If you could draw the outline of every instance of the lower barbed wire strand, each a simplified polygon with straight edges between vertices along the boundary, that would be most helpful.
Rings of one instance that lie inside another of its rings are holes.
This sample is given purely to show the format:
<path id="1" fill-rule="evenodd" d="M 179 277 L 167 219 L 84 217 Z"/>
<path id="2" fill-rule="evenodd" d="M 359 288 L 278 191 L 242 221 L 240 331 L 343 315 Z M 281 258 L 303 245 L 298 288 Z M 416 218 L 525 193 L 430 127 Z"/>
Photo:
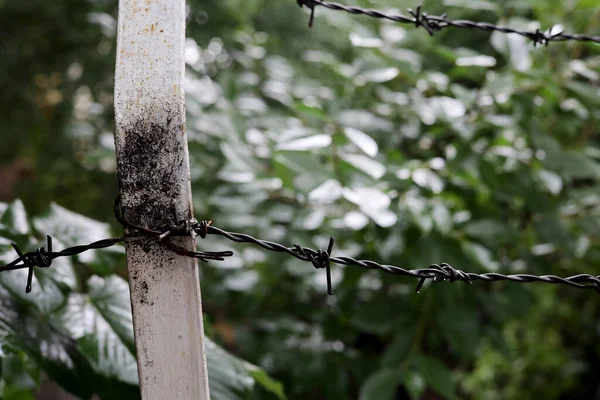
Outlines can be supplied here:
<path id="1" fill-rule="evenodd" d="M 564 278 L 552 275 L 544 275 L 518 274 L 506 275 L 498 273 L 469 273 L 457 270 L 447 264 L 433 265 L 428 268 L 415 269 L 411 270 L 396 266 L 383 264 L 368 260 L 358 260 L 351 257 L 341 256 L 339 257 L 329 257 L 329 262 L 336 264 L 350 266 L 356 266 L 367 269 L 378 270 L 393 274 L 415 278 L 426 279 L 431 279 L 435 281 L 447 281 L 451 282 L 459 280 L 468 283 L 479 280 L 491 282 L 496 281 L 507 281 L 523 283 L 539 282 L 553 284 L 562 284 L 583 289 L 596 289 L 600 294 L 600 277 L 587 274 L 579 274 Z M 258 239 L 246 234 L 229 232 L 213 226 L 208 226 L 207 234 L 219 235 L 238 243 L 245 243 L 254 244 L 270 251 L 289 254 L 303 261 L 310 261 L 310 257 L 316 256 L 320 251 L 304 247 L 288 247 L 274 242 Z"/>
<path id="2" fill-rule="evenodd" d="M 523 283 L 537 282 L 553 284 L 562 284 L 577 288 L 594 289 L 600 293 L 600 277 L 587 274 L 579 274 L 564 278 L 552 275 L 545 275 L 485 273 L 480 274 L 458 270 L 445 263 L 433 264 L 426 268 L 409 270 L 398 266 L 382 264 L 369 260 L 361 260 L 346 256 L 335 257 L 331 255 L 335 239 L 331 238 L 327 250 L 316 250 L 294 244 L 292 248 L 275 242 L 255 238 L 247 234 L 231 232 L 212 226 L 213 220 L 199 221 L 192 219 L 158 230 L 140 227 L 125 221 L 121 213 L 116 217 L 122 225 L 133 231 L 124 236 L 99 240 L 87 245 L 78 245 L 66 248 L 60 251 L 52 251 L 52 238 L 47 236 L 47 251 L 43 246 L 32 252 L 23 253 L 16 244 L 12 244 L 19 257 L 10 263 L 0 267 L 0 272 L 28 268 L 29 272 L 26 292 L 31 290 L 32 271 L 34 267 L 46 268 L 51 266 L 52 261 L 57 258 L 74 256 L 89 250 L 108 248 L 131 238 L 149 237 L 179 255 L 196 258 L 206 262 L 212 260 L 221 261 L 234 254 L 230 251 L 208 252 L 189 250 L 170 241 L 173 237 L 197 234 L 203 238 L 208 234 L 223 236 L 232 242 L 253 244 L 272 252 L 284 253 L 303 261 L 310 261 L 316 269 L 325 268 L 327 273 L 328 293 L 332 295 L 330 268 L 330 263 L 349 266 L 357 266 L 365 269 L 378 270 L 392 274 L 420 279 L 416 291 L 420 291 L 425 281 L 429 279 L 435 282 L 448 281 L 446 282 L 462 281 L 469 284 L 478 280 L 491 282 L 498 281 L 507 281 Z M 121 210 L 115 206 L 115 210 Z"/>

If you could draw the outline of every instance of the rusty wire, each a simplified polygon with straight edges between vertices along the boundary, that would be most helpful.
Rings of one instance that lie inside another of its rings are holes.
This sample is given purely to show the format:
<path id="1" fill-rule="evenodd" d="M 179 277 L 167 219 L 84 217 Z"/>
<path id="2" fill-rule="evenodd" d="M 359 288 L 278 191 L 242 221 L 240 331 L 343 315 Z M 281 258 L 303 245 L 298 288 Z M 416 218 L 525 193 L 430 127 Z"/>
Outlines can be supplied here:
<path id="1" fill-rule="evenodd" d="M 485 22 L 480 22 L 465 20 L 454 20 L 448 19 L 446 13 L 437 16 L 429 15 L 418 6 L 416 10 L 408 9 L 409 15 L 405 15 L 383 12 L 378 10 L 370 9 L 354 6 L 349 6 L 338 3 L 319 0 L 296 0 L 300 8 L 305 6 L 310 9 L 309 27 L 312 27 L 314 20 L 315 8 L 319 6 L 332 10 L 345 12 L 357 15 L 364 15 L 375 18 L 389 20 L 400 23 L 411 24 L 418 28 L 422 27 L 431 35 L 446 28 L 453 27 L 451 28 L 471 29 L 502 32 L 507 34 L 512 33 L 522 36 L 533 41 L 534 45 L 547 45 L 551 42 L 556 42 L 572 40 L 583 42 L 591 42 L 600 43 L 600 36 L 580 34 L 567 34 L 562 31 L 552 32 L 552 29 L 545 32 L 539 30 L 531 31 L 520 30 L 504 26 L 500 26 Z"/>
<path id="2" fill-rule="evenodd" d="M 19 256 L 14 261 L 0 268 L 0 272 L 21 269 L 29 269 L 26 292 L 30 293 L 34 267 L 47 268 L 51 266 L 53 260 L 59 257 L 73 256 L 89 250 L 106 248 L 127 240 L 142 237 L 149 237 L 179 255 L 196 258 L 206 262 L 210 260 L 221 260 L 234 254 L 230 251 L 210 252 L 191 251 L 172 243 L 169 238 L 194 235 L 205 238 L 209 235 L 218 235 L 238 243 L 254 244 L 268 251 L 287 254 L 300 260 L 310 262 L 316 269 L 326 269 L 328 294 L 333 294 L 330 269 L 332 263 L 342 265 L 382 271 L 392 274 L 419 279 L 416 289 L 417 294 L 421 290 L 425 281 L 430 279 L 434 282 L 451 282 L 460 281 L 470 284 L 474 281 L 507 281 L 523 283 L 538 282 L 553 284 L 562 284 L 581 289 L 594 289 L 600 294 L 600 277 L 587 274 L 579 274 L 564 278 L 552 275 L 481 273 L 465 272 L 454 268 L 446 263 L 434 264 L 424 268 L 411 270 L 396 266 L 382 264 L 369 260 L 361 260 L 344 256 L 332 257 L 334 240 L 331 236 L 327 250 L 316 250 L 294 244 L 291 248 L 275 242 L 255 238 L 247 234 L 231 232 L 213 226 L 213 220 L 198 221 L 194 218 L 157 229 L 144 228 L 126 221 L 118 196 L 114 206 L 115 217 L 127 231 L 123 236 L 100 240 L 87 245 L 73 246 L 58 252 L 52 251 L 52 238 L 47 235 L 47 251 L 43 246 L 32 252 L 23 253 L 16 243 L 11 244 Z"/>

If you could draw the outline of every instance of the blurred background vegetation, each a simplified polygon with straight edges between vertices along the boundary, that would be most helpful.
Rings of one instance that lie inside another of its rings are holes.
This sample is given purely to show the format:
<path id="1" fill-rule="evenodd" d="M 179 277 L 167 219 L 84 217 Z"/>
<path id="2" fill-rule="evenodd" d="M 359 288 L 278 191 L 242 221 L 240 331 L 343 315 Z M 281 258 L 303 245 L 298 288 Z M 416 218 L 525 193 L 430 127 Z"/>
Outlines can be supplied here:
<path id="1" fill-rule="evenodd" d="M 445 262 L 465 271 L 570 275 L 581 273 L 600 274 L 600 45 L 568 42 L 536 48 L 520 36 L 450 28 L 431 37 L 422 29 L 317 8 L 314 29 L 307 29 L 308 13 L 292 0 L 188 0 L 186 99 L 195 211 L 197 218 L 216 218 L 219 227 L 277 241 L 324 248 L 330 234 L 338 240 L 335 253 L 413 268 Z M 327 297 L 324 273 L 294 259 L 212 237 L 198 243 L 202 249 L 234 249 L 235 258 L 201 265 L 203 302 L 209 346 L 211 390 L 214 399 L 265 398 L 312 399 L 600 399 L 599 367 L 600 304 L 597 293 L 560 286 L 510 283 L 436 284 L 415 296 L 413 280 L 350 267 L 333 267 L 335 297 Z M 55 235 L 55 249 L 121 232 L 110 211 L 117 191 L 112 126 L 117 0 L 0 1 L 0 6 L 0 135 L 0 263 L 15 259 L 9 241 L 16 240 L 27 251 L 42 245 L 45 233 Z M 33 293 L 24 295 L 24 270 L 0 275 L 0 390 L 3 399 L 58 399 L 58 386 L 79 398 L 134 399 L 138 397 L 124 252 L 119 248 L 56 261 L 49 270 L 37 270 Z M 600 9 L 596 0 L 427 0 L 422 4 L 429 14 L 448 12 L 451 18 L 479 20 L 533 30 L 560 24 L 567 33 L 600 34 Z M 403 0 L 347 0 L 343 3 L 404 12 L 418 3 Z"/>

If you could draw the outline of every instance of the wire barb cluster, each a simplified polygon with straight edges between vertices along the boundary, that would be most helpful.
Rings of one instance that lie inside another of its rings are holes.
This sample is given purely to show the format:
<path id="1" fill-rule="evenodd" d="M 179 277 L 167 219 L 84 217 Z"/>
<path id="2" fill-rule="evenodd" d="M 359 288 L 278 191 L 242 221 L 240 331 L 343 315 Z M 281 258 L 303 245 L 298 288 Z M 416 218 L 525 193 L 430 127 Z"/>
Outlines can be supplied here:
<path id="1" fill-rule="evenodd" d="M 600 36 L 587 35 L 581 34 L 567 34 L 561 31 L 555 32 L 551 30 L 544 32 L 537 29 L 534 31 L 525 31 L 497 25 L 485 22 L 480 22 L 465 20 L 454 20 L 448 19 L 446 13 L 437 16 L 429 15 L 421 10 L 421 5 L 414 10 L 408 9 L 409 16 L 399 14 L 387 13 L 376 10 L 353 6 L 348 6 L 338 3 L 319 0 L 297 0 L 297 4 L 301 7 L 305 6 L 310 9 L 309 27 L 313 27 L 315 8 L 319 6 L 337 11 L 341 11 L 357 15 L 365 15 L 373 18 L 390 20 L 398 23 L 413 24 L 416 28 L 423 27 L 430 35 L 449 27 L 467 29 L 473 29 L 517 34 L 533 41 L 534 45 L 548 45 L 548 43 L 553 42 L 572 40 L 584 42 L 591 42 L 600 43 Z"/>
<path id="2" fill-rule="evenodd" d="M 100 240 L 87 245 L 74 246 L 55 253 L 52 248 L 52 238 L 47 235 L 47 251 L 43 246 L 32 252 L 23 253 L 16 243 L 11 244 L 19 256 L 14 261 L 0 268 L 0 272 L 21 269 L 28 269 L 26 293 L 30 293 L 34 267 L 49 268 L 55 258 L 66 256 L 73 256 L 89 250 L 106 248 L 136 237 L 149 237 L 179 255 L 199 259 L 206 262 L 210 260 L 220 260 L 233 255 L 233 251 L 205 252 L 188 250 L 171 242 L 169 238 L 194 235 L 205 238 L 209 235 L 219 235 L 233 242 L 240 243 L 254 244 L 268 251 L 287 254 L 300 260 L 309 262 L 317 269 L 326 269 L 327 291 L 329 295 L 333 294 L 331 274 L 331 263 L 383 271 L 392 274 L 419 279 L 415 292 L 420 292 L 426 280 L 437 282 L 451 282 L 460 281 L 470 284 L 474 281 L 508 281 L 524 283 L 537 282 L 566 285 L 581 289 L 594 289 L 600 294 L 600 276 L 581 274 L 564 278 L 552 275 L 541 275 L 519 274 L 507 275 L 496 273 L 474 273 L 461 271 L 445 263 L 431 265 L 426 268 L 409 270 L 397 266 L 381 264 L 370 260 L 360 260 L 347 256 L 332 257 L 334 238 L 330 238 L 327 250 L 316 250 L 295 244 L 291 247 L 271 241 L 258 239 L 243 233 L 229 232 L 213 226 L 214 220 L 197 221 L 194 217 L 160 229 L 146 228 L 126 221 L 118 196 L 114 205 L 115 218 L 128 230 L 124 236 Z"/>
<path id="3" fill-rule="evenodd" d="M 22 269 L 28 269 L 28 273 L 26 289 L 26 293 L 30 293 L 32 289 L 33 271 L 35 267 L 43 268 L 47 268 L 51 266 L 54 259 L 67 256 L 68 257 L 82 253 L 89 250 L 107 248 L 123 241 L 124 237 L 110 238 L 104 239 L 85 245 L 80 245 L 67 248 L 59 252 L 54 252 L 52 248 L 52 237 L 47 234 L 47 248 L 41 247 L 35 251 L 23 253 L 20 248 L 15 242 L 10 244 L 18 255 L 18 258 L 4 266 L 0 267 L 0 272 Z"/>

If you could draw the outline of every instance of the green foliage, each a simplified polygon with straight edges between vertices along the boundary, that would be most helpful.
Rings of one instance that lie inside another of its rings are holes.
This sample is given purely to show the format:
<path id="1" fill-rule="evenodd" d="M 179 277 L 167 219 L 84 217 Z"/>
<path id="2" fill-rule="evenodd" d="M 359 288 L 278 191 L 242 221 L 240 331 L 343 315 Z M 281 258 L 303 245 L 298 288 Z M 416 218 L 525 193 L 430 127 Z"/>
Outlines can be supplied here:
<path id="1" fill-rule="evenodd" d="M 186 107 L 196 217 L 216 218 L 218 226 L 272 240 L 325 248 L 330 234 L 337 238 L 334 253 L 414 268 L 445 261 L 465 271 L 570 275 L 581 273 L 600 274 L 600 147 L 598 129 L 600 94 L 600 46 L 589 43 L 556 43 L 536 48 L 517 35 L 448 29 L 432 37 L 414 27 L 317 8 L 314 29 L 307 30 L 307 11 L 292 1 L 190 0 L 188 20 Z M 202 266 L 203 307 L 211 324 L 211 337 L 280 381 L 289 399 L 405 398 L 544 399 L 593 398 L 599 389 L 594 375 L 600 364 L 596 321 L 600 308 L 594 292 L 541 284 L 493 283 L 427 285 L 418 296 L 413 293 L 416 282 L 375 271 L 338 267 L 333 268 L 335 297 L 326 297 L 324 274 L 294 259 L 214 238 L 201 242 L 201 248 L 234 248 L 235 258 Z M 31 171 L 8 197 L 19 197 L 38 216 L 51 202 L 102 221 L 112 221 L 111 204 L 116 189 L 111 131 L 116 1 L 62 1 L 0 2 L 0 26 L 14 27 L 12 38 L 0 42 L 6 59 L 0 72 L 7 104 L 2 110 L 2 162 L 9 166 L 30 165 Z M 88 260 L 56 262 L 50 271 L 39 270 L 30 297 L 23 294 L 23 277 L 17 272 L 0 276 L 9 306 L 4 317 L 23 340 L 2 358 L 5 393 L 30 390 L 38 384 L 40 368 L 71 391 L 132 387 L 128 364 L 134 355 L 123 326 L 111 323 L 110 282 L 124 274 L 122 252 L 97 252 Z M 595 1 L 520 0 L 507 2 L 446 0 L 422 4 L 431 15 L 447 11 L 453 19 L 467 18 L 535 30 L 560 23 L 566 32 L 598 34 L 599 10 Z M 63 382 L 70 370 L 26 341 L 41 317 L 46 340 L 81 364 L 81 373 L 101 383 L 71 388 L 84 380 Z M 0 234 L 34 249 L 37 243 L 16 202 L 0 219 Z M 69 221 L 68 212 L 55 205 L 49 208 L 66 222 L 56 236 L 67 244 L 71 230 L 86 239 L 109 228 L 103 223 Z M 70 312 L 86 313 L 101 325 L 71 331 L 63 324 Z M 251 368 L 245 369 L 258 387 L 257 399 L 266 391 L 282 398 L 282 389 Z M 415 8 L 413 1 L 354 1 L 345 3 L 381 8 Z M 105 362 L 106 346 L 124 356 L 116 366 Z M 42 217 L 33 220 L 37 232 L 52 233 Z M 227 396 L 232 387 L 214 388 Z"/>
<path id="2" fill-rule="evenodd" d="M 0 333 L 3 387 L 1 394 L 5 399 L 30 398 L 40 381 L 40 376 L 44 374 L 78 397 L 88 399 L 94 394 L 107 399 L 130 399 L 139 397 L 138 380 L 128 283 L 117 275 L 101 276 L 89 273 L 95 268 L 81 269 L 93 265 L 100 252 L 87 252 L 75 258 L 59 258 L 47 269 L 36 269 L 32 293 L 25 294 L 23 285 L 27 274 L 26 269 L 0 275 Z M 32 247 L 36 241 L 33 233 L 39 229 L 62 236 L 63 242 L 55 245 L 63 246 L 93 241 L 96 235 L 109 237 L 109 228 L 104 224 L 53 205 L 47 215 L 29 221 L 22 203 L 18 200 L 9 205 L 1 203 L 0 220 L 3 224 L 0 230 L 0 264 L 9 263 L 16 255 L 9 244 L 13 239 Z M 255 391 L 256 385 L 280 399 L 285 399 L 281 384 L 269 377 L 263 370 L 228 353 L 207 338 L 207 353 L 211 394 L 212 399 L 246 399 Z M 121 255 L 112 261 L 122 265 L 124 260 L 122 247 L 112 252 Z"/>

